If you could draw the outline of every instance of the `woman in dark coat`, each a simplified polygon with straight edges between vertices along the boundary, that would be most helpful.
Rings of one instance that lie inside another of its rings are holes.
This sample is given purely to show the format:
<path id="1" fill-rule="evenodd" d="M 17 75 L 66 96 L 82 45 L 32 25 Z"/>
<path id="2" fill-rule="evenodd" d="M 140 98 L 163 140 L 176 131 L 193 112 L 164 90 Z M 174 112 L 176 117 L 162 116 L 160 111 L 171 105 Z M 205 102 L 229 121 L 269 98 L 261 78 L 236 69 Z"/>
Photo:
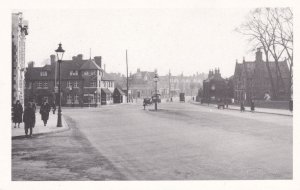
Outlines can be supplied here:
<path id="1" fill-rule="evenodd" d="M 32 136 L 33 129 L 35 125 L 35 111 L 32 103 L 28 103 L 28 104 L 24 111 L 24 115 L 23 119 L 25 127 L 24 127 L 25 129 L 25 133 L 27 137 L 28 134 L 28 128 L 30 132 L 29 131 L 29 136 Z"/>
<path id="2" fill-rule="evenodd" d="M 15 125 L 14 124 L 14 128 L 16 128 L 16 124 L 18 123 L 18 129 L 21 122 L 22 122 L 23 108 L 19 100 L 18 101 L 17 99 L 16 104 L 13 105 L 13 121 Z"/>
<path id="3" fill-rule="evenodd" d="M 251 112 L 253 113 L 255 109 L 255 107 L 254 100 L 251 100 Z"/>
<path id="4" fill-rule="evenodd" d="M 49 113 L 51 109 L 50 105 L 49 104 L 45 99 L 40 108 L 41 119 L 43 120 L 44 123 L 44 125 L 45 127 L 49 118 Z"/>
<path id="5" fill-rule="evenodd" d="M 245 111 L 244 102 L 242 100 L 240 106 L 240 111 L 243 112 Z"/>

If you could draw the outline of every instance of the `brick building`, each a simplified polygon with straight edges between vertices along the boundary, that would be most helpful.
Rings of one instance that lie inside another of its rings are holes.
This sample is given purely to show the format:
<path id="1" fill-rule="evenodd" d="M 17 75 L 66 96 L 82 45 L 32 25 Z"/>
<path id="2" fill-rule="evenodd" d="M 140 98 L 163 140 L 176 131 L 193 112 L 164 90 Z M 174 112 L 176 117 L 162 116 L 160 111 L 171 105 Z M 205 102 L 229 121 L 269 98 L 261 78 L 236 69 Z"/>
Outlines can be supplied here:
<path id="1" fill-rule="evenodd" d="M 289 98 L 288 92 L 289 84 L 289 70 L 288 66 L 287 61 L 279 61 L 278 65 L 274 62 L 269 61 L 269 66 L 272 80 L 274 85 L 274 89 L 276 93 L 276 99 L 272 90 L 270 77 L 268 69 L 267 64 L 262 58 L 262 53 L 260 49 L 257 49 L 255 61 L 245 61 L 244 59 L 242 63 L 236 62 L 235 70 L 233 80 L 234 78 L 234 98 L 237 100 L 246 100 L 247 102 L 251 99 L 262 100 L 269 96 L 273 99 L 280 100 L 288 100 Z"/>
<path id="2" fill-rule="evenodd" d="M 63 60 L 61 64 L 61 86 L 62 96 L 61 102 L 63 106 L 97 106 L 101 104 L 108 104 L 112 103 L 112 93 L 114 89 L 114 80 L 102 69 L 101 56 L 97 56 L 92 59 L 83 59 L 83 54 L 73 56 L 72 60 Z M 46 65 L 42 67 L 35 67 L 33 62 L 29 63 L 25 74 L 26 86 L 26 100 L 34 99 L 39 105 L 42 101 L 45 97 L 50 103 L 54 102 L 58 103 L 58 90 L 57 92 L 58 80 L 57 71 L 58 67 L 55 55 L 50 55 L 50 65 Z"/>
<path id="3" fill-rule="evenodd" d="M 20 100 L 21 104 L 25 105 L 24 104 L 24 84 L 25 78 L 24 80 L 25 64 L 25 47 L 26 37 L 28 34 L 28 21 L 24 20 L 23 21 L 23 16 L 21 12 L 17 13 L 12 13 L 12 99 L 12 103 L 15 103 L 16 100 Z"/>
<path id="4" fill-rule="evenodd" d="M 223 100 L 227 99 L 227 100 L 232 98 L 233 96 L 233 82 L 232 77 L 228 79 L 225 79 L 222 77 L 219 69 L 215 69 L 215 73 L 212 69 L 212 71 L 209 71 L 209 74 L 207 79 L 203 81 L 203 90 L 202 97 L 204 102 L 209 101 L 217 101 L 222 99 Z"/>

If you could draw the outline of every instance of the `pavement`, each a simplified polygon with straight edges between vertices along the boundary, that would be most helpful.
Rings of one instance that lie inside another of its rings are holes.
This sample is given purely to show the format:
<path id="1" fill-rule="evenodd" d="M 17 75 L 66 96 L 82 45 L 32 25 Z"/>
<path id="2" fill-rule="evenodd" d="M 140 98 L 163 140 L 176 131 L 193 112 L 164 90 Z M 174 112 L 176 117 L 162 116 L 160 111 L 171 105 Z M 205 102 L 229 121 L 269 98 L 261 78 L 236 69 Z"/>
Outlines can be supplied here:
<path id="1" fill-rule="evenodd" d="M 69 127 L 65 120 L 63 114 L 62 117 L 62 127 L 57 127 L 57 111 L 54 115 L 52 112 L 50 112 L 49 117 L 49 119 L 46 126 L 44 126 L 42 119 L 41 121 L 41 116 L 37 111 L 36 114 L 36 123 L 34 128 L 33 129 L 33 136 L 34 136 L 51 133 L 61 132 L 69 129 Z M 24 123 L 21 123 L 19 129 L 18 127 L 14 128 L 14 124 L 13 122 L 11 126 L 12 128 L 12 139 L 25 138 L 26 136 L 25 137 Z"/>
<path id="2" fill-rule="evenodd" d="M 258 113 L 272 114 L 288 116 L 293 116 L 293 112 L 292 112 L 288 110 L 283 109 L 279 109 L 263 108 L 255 107 L 255 111 L 253 112 Z M 209 104 L 209 105 L 206 103 L 201 104 L 200 102 L 191 101 L 189 102 L 196 105 L 200 105 L 206 107 L 216 107 L 217 109 L 217 105 L 215 104 Z M 229 105 L 227 109 L 231 110 L 235 110 L 240 111 L 240 107 L 236 105 Z M 245 112 L 251 112 L 250 107 L 245 107 Z"/>

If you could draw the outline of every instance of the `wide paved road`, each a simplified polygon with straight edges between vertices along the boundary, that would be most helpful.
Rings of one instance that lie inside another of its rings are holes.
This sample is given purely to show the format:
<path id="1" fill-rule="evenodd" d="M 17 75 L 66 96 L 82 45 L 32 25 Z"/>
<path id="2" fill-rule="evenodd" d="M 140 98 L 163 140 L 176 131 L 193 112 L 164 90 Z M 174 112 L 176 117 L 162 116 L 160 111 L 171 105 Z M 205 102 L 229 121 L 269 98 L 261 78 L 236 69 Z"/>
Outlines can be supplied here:
<path id="1" fill-rule="evenodd" d="M 185 103 L 166 103 L 158 105 L 161 110 L 157 112 L 142 109 L 142 105 L 120 105 L 104 106 L 100 108 L 82 109 L 65 109 L 64 113 L 71 124 L 76 126 L 90 143 L 94 147 L 120 172 L 129 180 L 179 180 L 189 179 L 193 180 L 216 179 L 292 179 L 292 117 L 248 112 L 242 113 L 232 110 L 223 110 Z"/>

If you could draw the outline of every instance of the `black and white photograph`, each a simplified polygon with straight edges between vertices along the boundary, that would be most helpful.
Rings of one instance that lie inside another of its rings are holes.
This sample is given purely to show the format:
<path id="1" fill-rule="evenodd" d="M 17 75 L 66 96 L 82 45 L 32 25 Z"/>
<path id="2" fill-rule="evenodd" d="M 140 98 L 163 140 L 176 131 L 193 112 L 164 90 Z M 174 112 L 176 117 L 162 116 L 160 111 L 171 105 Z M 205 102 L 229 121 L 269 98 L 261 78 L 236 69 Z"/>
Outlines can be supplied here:
<path id="1" fill-rule="evenodd" d="M 186 3 L 164 4 L 138 3 L 120 4 L 82 3 L 67 1 L 42 4 L 33 0 L 27 5 L 11 6 L 4 12 L 7 30 L 3 35 L 8 48 L 0 47 L 6 50 L 5 76 L 0 79 L 7 92 L 1 101 L 7 105 L 0 113 L 5 113 L 7 123 L 3 126 L 8 136 L 5 145 L 5 160 L 1 161 L 7 171 L 0 189 L 17 189 L 62 188 L 64 184 L 69 186 L 63 189 L 91 189 L 82 185 L 92 184 L 95 189 L 240 189 L 297 189 L 299 174 L 298 163 L 299 133 L 294 116 L 297 112 L 297 82 L 293 75 L 298 72 L 294 68 L 294 22 L 298 12 L 294 2 L 261 4 L 228 1 L 232 4 L 220 3 Z M 139 187 L 127 186 L 131 181 Z M 111 186 L 100 186 L 109 181 Z"/>

